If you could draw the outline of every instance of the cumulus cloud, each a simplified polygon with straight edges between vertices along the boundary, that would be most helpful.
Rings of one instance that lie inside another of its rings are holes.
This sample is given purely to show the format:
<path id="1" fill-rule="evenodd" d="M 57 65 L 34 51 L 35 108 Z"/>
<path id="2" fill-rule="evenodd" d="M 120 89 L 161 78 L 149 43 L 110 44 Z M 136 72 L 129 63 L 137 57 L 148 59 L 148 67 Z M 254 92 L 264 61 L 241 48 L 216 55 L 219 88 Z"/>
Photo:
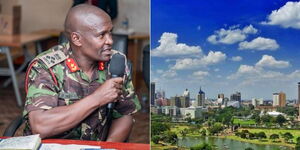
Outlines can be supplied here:
<path id="1" fill-rule="evenodd" d="M 233 79 L 242 78 L 244 83 L 248 83 L 250 81 L 258 81 L 277 78 L 278 77 L 282 77 L 283 74 L 279 72 L 266 70 L 263 68 L 257 66 L 245 65 L 240 65 L 240 66 L 236 73 L 233 74 L 227 77 L 227 79 Z"/>
<path id="2" fill-rule="evenodd" d="M 177 59 L 175 65 L 171 68 L 177 70 L 191 69 L 200 67 L 204 67 L 210 65 L 216 64 L 221 62 L 225 60 L 227 55 L 221 52 L 217 51 L 216 52 L 210 51 L 207 56 L 204 56 L 200 58 L 194 58 L 196 59 L 191 58 Z"/>
<path id="3" fill-rule="evenodd" d="M 232 26 L 227 30 L 223 28 L 222 28 L 219 30 L 215 31 L 215 33 L 207 38 L 207 41 L 213 44 L 220 44 L 218 43 L 227 44 L 234 44 L 234 43 L 242 41 L 246 39 L 247 35 L 251 34 L 255 34 L 257 33 L 257 29 L 255 29 L 252 25 L 248 25 L 250 26 L 247 26 L 242 29 L 237 28 L 240 26 Z"/>
<path id="4" fill-rule="evenodd" d="M 168 70 L 164 72 L 163 72 L 161 76 L 165 78 L 172 78 L 177 76 L 177 72 L 175 70 L 169 69 L 171 70 Z"/>
<path id="5" fill-rule="evenodd" d="M 277 60 L 272 56 L 267 55 L 263 55 L 261 59 L 254 65 L 253 66 L 249 65 L 240 65 L 240 66 L 236 72 L 227 77 L 227 79 L 231 79 L 232 80 L 236 79 L 240 79 L 241 81 L 239 85 L 244 85 L 242 86 L 249 85 L 254 85 L 264 83 L 272 83 L 275 81 L 291 81 L 296 79 L 300 77 L 300 70 L 297 70 L 291 73 L 281 73 L 283 72 L 268 70 L 271 68 L 285 68 L 289 66 L 290 65 L 288 61 L 281 61 Z"/>
<path id="6" fill-rule="evenodd" d="M 249 49 L 254 50 L 275 50 L 279 48 L 279 46 L 276 41 L 277 40 L 266 38 L 260 37 L 256 37 L 258 38 L 254 39 L 251 41 L 250 42 L 246 41 L 239 43 L 239 49 L 241 50 L 245 50 Z"/>
<path id="7" fill-rule="evenodd" d="M 204 71 L 196 71 L 198 72 L 193 72 L 192 76 L 195 78 L 199 79 L 203 79 L 205 77 L 209 75 L 209 73 Z"/>
<path id="8" fill-rule="evenodd" d="M 243 59 L 241 56 L 240 56 L 234 56 L 230 59 L 233 61 L 237 61 L 235 62 L 240 61 Z"/>
<path id="9" fill-rule="evenodd" d="M 290 66 L 290 63 L 287 61 L 280 61 L 276 60 L 273 56 L 265 55 L 263 55 L 261 59 L 262 60 L 259 60 L 256 64 L 256 66 L 261 67 L 276 68 L 285 68 Z"/>
<path id="10" fill-rule="evenodd" d="M 177 34 L 173 33 L 169 33 L 165 32 L 166 33 L 163 33 L 159 41 L 160 45 L 156 48 L 151 51 L 151 56 L 161 57 L 172 56 L 192 55 L 199 54 L 197 55 L 201 54 L 202 51 L 200 46 L 189 46 L 183 43 L 177 43 L 177 38 L 178 38 Z"/>
<path id="11" fill-rule="evenodd" d="M 271 14 L 267 16 L 267 21 L 262 22 L 262 24 L 269 25 L 277 25 L 281 26 L 285 28 L 291 28 L 300 29 L 300 2 L 287 2 L 286 4 L 277 10 L 273 10 Z"/>

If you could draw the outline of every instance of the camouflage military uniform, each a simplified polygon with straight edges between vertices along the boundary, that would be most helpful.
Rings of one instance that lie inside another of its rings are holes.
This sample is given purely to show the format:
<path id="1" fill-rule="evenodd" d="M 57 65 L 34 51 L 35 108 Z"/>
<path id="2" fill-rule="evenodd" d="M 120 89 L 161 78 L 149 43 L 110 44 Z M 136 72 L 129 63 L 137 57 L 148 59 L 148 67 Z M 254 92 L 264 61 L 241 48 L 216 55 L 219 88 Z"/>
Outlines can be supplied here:
<path id="1" fill-rule="evenodd" d="M 59 45 L 37 56 L 31 63 L 28 69 L 25 82 L 29 83 L 24 87 L 28 90 L 26 98 L 25 108 L 23 114 L 25 120 L 26 126 L 24 130 L 24 135 L 28 135 L 32 134 L 28 119 L 28 112 L 36 110 L 47 110 L 55 107 L 73 104 L 77 101 L 91 94 L 108 79 L 110 75 L 107 70 L 103 65 L 103 63 L 99 63 L 98 70 L 94 72 L 90 80 L 86 74 L 78 67 L 73 57 L 72 52 L 68 43 Z M 103 140 L 100 138 L 102 135 L 104 126 L 106 125 L 107 115 L 107 110 L 106 106 L 102 106 L 92 113 L 74 128 L 55 137 L 56 138 L 81 139 L 86 140 Z M 116 102 L 114 109 L 113 116 L 115 118 L 134 113 L 141 108 L 137 96 L 135 95 L 131 78 L 130 71 L 126 65 L 125 77 L 126 76 L 123 88 L 124 99 Z M 113 50 L 113 53 L 118 52 Z"/>

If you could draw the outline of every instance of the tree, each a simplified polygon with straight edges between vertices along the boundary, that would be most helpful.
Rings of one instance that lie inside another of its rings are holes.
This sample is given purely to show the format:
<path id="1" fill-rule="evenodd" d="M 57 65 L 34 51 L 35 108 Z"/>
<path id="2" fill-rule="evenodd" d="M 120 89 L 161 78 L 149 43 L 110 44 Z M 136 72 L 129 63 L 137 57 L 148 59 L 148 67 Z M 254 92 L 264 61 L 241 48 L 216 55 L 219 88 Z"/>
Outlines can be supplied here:
<path id="1" fill-rule="evenodd" d="M 156 135 L 158 135 L 165 131 L 170 130 L 170 128 L 167 124 L 158 122 L 152 122 L 151 125 L 151 136 Z"/>
<path id="2" fill-rule="evenodd" d="M 254 119 L 257 125 L 258 124 L 261 122 L 261 119 L 259 115 L 259 112 L 255 112 L 252 116 L 251 119 Z"/>
<path id="3" fill-rule="evenodd" d="M 300 137 L 298 137 L 297 136 L 296 143 L 300 145 Z"/>
<path id="4" fill-rule="evenodd" d="M 272 118 L 270 115 L 264 115 L 261 117 L 261 121 L 264 123 L 270 123 Z"/>
<path id="5" fill-rule="evenodd" d="M 277 134 L 272 134 L 272 136 L 271 134 L 269 138 L 272 139 L 273 143 L 275 140 L 275 139 L 279 139 L 279 135 Z"/>
<path id="6" fill-rule="evenodd" d="M 265 132 L 259 132 L 257 135 L 257 137 L 261 139 L 266 138 L 268 137 L 266 136 Z"/>
<path id="7" fill-rule="evenodd" d="M 213 126 L 208 128 L 208 130 L 210 133 L 210 135 L 214 135 L 217 134 L 223 130 L 223 128 L 222 124 L 219 123 L 215 123 Z"/>
<path id="8" fill-rule="evenodd" d="M 168 131 L 164 132 L 164 134 L 163 141 L 167 143 L 175 144 L 177 142 L 178 138 L 176 134 L 176 133 L 169 131 Z"/>
<path id="9" fill-rule="evenodd" d="M 244 150 L 255 150 L 253 148 L 249 147 Z"/>
<path id="10" fill-rule="evenodd" d="M 191 115 L 192 114 L 188 113 L 187 112 L 185 120 L 189 123 L 191 123 L 192 122 Z"/>
<path id="11" fill-rule="evenodd" d="M 255 138 L 255 134 L 250 132 L 249 131 L 248 137 L 249 135 L 249 139 L 254 139 Z"/>
<path id="12" fill-rule="evenodd" d="M 289 132 L 285 132 L 287 133 L 283 134 L 283 138 L 284 138 L 286 142 L 292 143 L 292 141 L 291 141 L 293 138 L 294 136 Z"/>
<path id="13" fill-rule="evenodd" d="M 278 115 L 276 118 L 276 123 L 278 123 L 281 127 L 282 125 L 282 124 L 286 122 L 286 120 L 284 116 L 282 115 Z"/>
<path id="14" fill-rule="evenodd" d="M 151 137 L 151 139 L 155 144 L 159 144 L 158 143 L 160 139 L 160 136 L 156 135 L 155 135 Z"/>
<path id="15" fill-rule="evenodd" d="M 299 136 L 296 140 L 296 143 L 295 150 L 300 150 L 300 138 Z"/>
<path id="16" fill-rule="evenodd" d="M 247 134 L 243 132 L 241 132 L 240 135 L 241 138 L 245 139 L 247 136 Z"/>
<path id="17" fill-rule="evenodd" d="M 204 129 L 202 129 L 200 133 L 201 133 L 201 136 L 206 136 L 206 130 Z"/>
<path id="18" fill-rule="evenodd" d="M 194 146 L 189 149 L 193 150 L 212 150 L 212 146 L 207 143 L 202 143 L 204 144 L 201 144 Z"/>

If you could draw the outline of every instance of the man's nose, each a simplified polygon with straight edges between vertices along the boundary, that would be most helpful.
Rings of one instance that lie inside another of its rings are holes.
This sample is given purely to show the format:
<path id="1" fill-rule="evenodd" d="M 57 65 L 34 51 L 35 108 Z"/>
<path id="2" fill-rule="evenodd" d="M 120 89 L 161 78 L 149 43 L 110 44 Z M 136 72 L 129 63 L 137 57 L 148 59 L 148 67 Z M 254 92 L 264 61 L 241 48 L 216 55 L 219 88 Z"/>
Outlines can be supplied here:
<path id="1" fill-rule="evenodd" d="M 106 37 L 105 44 L 110 45 L 112 45 L 113 44 L 112 35 L 107 35 Z"/>

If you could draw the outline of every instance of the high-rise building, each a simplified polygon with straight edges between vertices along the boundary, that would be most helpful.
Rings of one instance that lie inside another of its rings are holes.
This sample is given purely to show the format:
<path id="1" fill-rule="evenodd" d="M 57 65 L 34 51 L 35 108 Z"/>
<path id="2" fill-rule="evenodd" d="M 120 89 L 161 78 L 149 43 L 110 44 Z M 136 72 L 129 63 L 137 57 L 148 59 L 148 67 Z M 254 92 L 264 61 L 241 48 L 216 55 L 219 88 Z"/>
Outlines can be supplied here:
<path id="1" fill-rule="evenodd" d="M 239 101 L 240 103 L 241 99 L 241 93 L 240 92 L 236 92 L 236 93 L 231 95 L 230 97 L 230 101 Z"/>
<path id="2" fill-rule="evenodd" d="M 282 92 L 278 93 L 273 93 L 273 106 L 285 107 L 286 105 L 286 94 Z"/>
<path id="3" fill-rule="evenodd" d="M 190 97 L 190 93 L 187 88 L 183 93 L 183 95 L 181 96 L 186 97 Z"/>
<path id="4" fill-rule="evenodd" d="M 298 99 L 297 104 L 300 105 L 300 82 L 298 82 Z"/>
<path id="5" fill-rule="evenodd" d="M 180 106 L 181 104 L 180 108 L 186 108 L 190 106 L 190 98 L 188 97 L 182 96 L 178 97 L 180 98 Z"/>
<path id="6" fill-rule="evenodd" d="M 180 108 L 181 106 L 181 104 L 180 97 L 176 96 L 175 97 L 171 97 L 170 102 L 170 106 L 175 106 Z"/>
<path id="7" fill-rule="evenodd" d="M 225 99 L 224 94 L 218 94 L 218 96 L 217 101 L 218 105 L 223 105 L 224 103 L 224 97 Z"/>
<path id="8" fill-rule="evenodd" d="M 204 93 L 201 89 L 201 86 L 198 94 L 197 97 L 197 106 L 204 106 L 205 102 L 205 91 Z"/>
<path id="9" fill-rule="evenodd" d="M 286 105 L 286 94 L 282 92 L 280 92 L 279 95 L 279 107 L 285 107 Z"/>
<path id="10" fill-rule="evenodd" d="M 151 105 L 153 105 L 155 104 L 155 82 L 151 82 L 150 88 L 152 89 L 150 89 L 151 95 L 150 94 Z"/>
<path id="11" fill-rule="evenodd" d="M 279 93 L 273 93 L 273 106 L 278 106 L 279 104 Z"/>

